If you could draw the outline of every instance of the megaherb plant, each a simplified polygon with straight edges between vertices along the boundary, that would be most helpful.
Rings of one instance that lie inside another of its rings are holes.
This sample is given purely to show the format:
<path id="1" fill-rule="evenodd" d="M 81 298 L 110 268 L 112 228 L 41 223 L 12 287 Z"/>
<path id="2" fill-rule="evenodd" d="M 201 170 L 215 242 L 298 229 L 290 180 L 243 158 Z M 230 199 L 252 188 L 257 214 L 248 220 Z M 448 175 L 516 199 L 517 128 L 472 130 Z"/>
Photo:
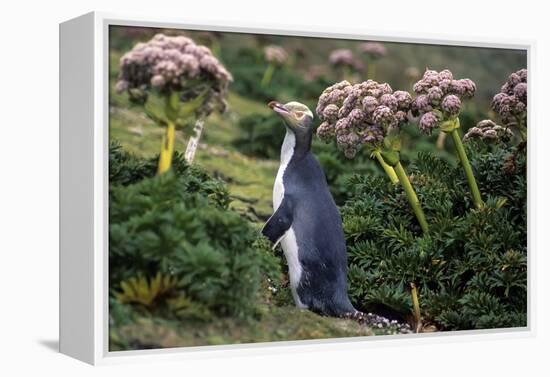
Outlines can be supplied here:
<path id="1" fill-rule="evenodd" d="M 516 168 L 518 156 L 527 146 L 527 89 L 528 91 L 527 79 L 528 73 L 525 68 L 511 74 L 499 92 L 493 97 L 492 108 L 500 117 L 503 125 L 500 125 L 489 119 L 480 121 L 475 127 L 470 128 L 464 137 L 465 141 L 476 139 L 481 139 L 490 143 L 495 144 L 510 141 L 514 136 L 514 132 L 520 136 L 521 141 L 515 153 L 509 155 L 507 159 L 505 167 L 507 171 L 512 171 Z"/>
<path id="2" fill-rule="evenodd" d="M 418 125 L 424 133 L 429 134 L 438 127 L 440 131 L 451 135 L 454 143 L 457 154 L 467 178 L 474 205 L 479 209 L 483 204 L 476 180 L 465 150 L 459 133 L 460 127 L 459 115 L 462 108 L 461 99 L 468 99 L 473 97 L 476 90 L 476 84 L 471 79 L 463 79 L 455 80 L 451 71 L 445 70 L 439 72 L 432 70 L 426 70 L 421 80 L 414 84 L 413 89 L 418 95 L 411 106 L 413 114 L 421 116 Z"/>
<path id="3" fill-rule="evenodd" d="M 368 59 L 367 64 L 367 78 L 375 79 L 376 75 L 376 71 L 378 60 L 386 56 L 387 54 L 387 50 L 383 43 L 376 42 L 364 42 L 359 45 L 358 48 L 360 52 L 366 55 Z"/>
<path id="4" fill-rule="evenodd" d="M 350 259 L 350 293 L 357 307 L 365 311 L 383 312 L 414 322 L 418 332 L 429 322 L 440 329 L 456 330 L 461 329 L 515 327 L 526 325 L 527 275 L 527 167 L 525 140 L 514 146 L 514 136 L 509 128 L 517 128 L 523 141 L 527 135 L 522 130 L 527 114 L 524 106 L 527 102 L 526 71 L 521 70 L 511 76 L 492 104 L 507 126 L 500 126 L 489 120 L 481 121 L 466 134 L 467 146 L 463 145 L 458 132 L 461 98 L 471 98 L 476 88 L 471 80 L 453 80 L 450 71 L 428 71 L 414 88 L 420 94 L 412 104 L 413 112 L 422 114 L 418 127 L 426 133 L 438 127 L 453 136 L 461 164 L 457 165 L 422 152 L 410 167 L 411 176 L 426 211 L 425 219 L 430 223 L 430 231 L 418 237 L 405 199 L 412 204 L 405 185 L 410 182 L 405 174 L 397 174 L 405 190 L 378 176 L 357 173 L 349 182 L 350 197 L 342 211 Z M 344 81 L 327 88 L 320 98 L 317 113 L 324 122 L 318 127 L 318 136 L 327 141 L 335 140 L 347 157 L 353 158 L 361 147 L 367 146 L 390 178 L 399 158 L 399 125 L 405 120 L 410 96 L 370 80 L 355 86 Z M 471 199 L 463 195 L 468 187 L 472 193 Z M 478 180 L 474 180 L 472 171 L 478 172 Z M 487 199 L 481 203 L 481 191 Z"/>
<path id="5" fill-rule="evenodd" d="M 339 73 L 342 79 L 351 81 L 354 73 L 362 70 L 363 66 L 361 62 L 355 56 L 352 50 L 348 49 L 336 49 L 331 52 L 329 56 L 329 62 Z"/>
<path id="6" fill-rule="evenodd" d="M 268 65 L 263 75 L 261 82 L 261 87 L 264 88 L 268 86 L 271 82 L 273 75 L 275 71 L 278 67 L 282 67 L 287 61 L 289 57 L 286 51 L 283 47 L 275 45 L 269 45 L 264 48 L 264 59 Z"/>
<path id="7" fill-rule="evenodd" d="M 527 139 L 527 91 L 528 87 L 527 82 L 527 69 L 522 69 L 511 74 L 508 78 L 506 82 L 502 87 L 500 92 L 495 95 L 492 102 L 492 108 L 500 117 L 505 127 L 510 128 L 515 128 L 519 133 L 524 143 Z"/>
<path id="8" fill-rule="evenodd" d="M 182 36 L 170 37 L 159 33 L 148 42 L 136 44 L 132 50 L 123 55 L 120 61 L 120 73 L 116 88 L 117 92 L 127 92 L 133 102 L 142 105 L 146 114 L 159 126 L 166 128 L 162 141 L 157 171 L 162 174 L 170 169 L 174 152 L 175 132 L 178 127 L 191 135 L 185 154 L 186 161 L 192 163 L 204 125 L 204 120 L 212 111 L 224 111 L 226 107 L 225 97 L 228 85 L 232 80 L 232 76 L 216 58 L 207 47 L 196 45 L 192 39 Z M 152 90 L 161 97 L 160 103 L 149 99 L 149 94 Z M 189 121 L 193 118 L 197 119 L 191 133 Z"/>
<path id="9" fill-rule="evenodd" d="M 526 326 L 527 300 L 527 207 L 526 150 L 504 142 L 487 144 L 487 139 L 472 139 L 464 146 L 471 157 L 471 164 L 478 173 L 479 188 L 486 199 L 482 208 L 469 208 L 469 197 L 464 195 L 468 185 L 460 166 L 426 153 L 420 153 L 408 168 L 414 177 L 415 188 L 422 202 L 430 228 L 430 233 L 419 236 L 402 191 L 382 177 L 373 175 L 357 175 L 348 182 L 352 197 L 342 209 L 342 213 L 349 255 L 349 290 L 352 300 L 358 309 L 384 314 L 389 317 L 408 320 L 425 328 L 433 325 L 440 330 L 482 329 Z M 415 284 L 419 304 L 420 324 L 414 309 L 411 283 Z M 511 168 L 508 161 L 514 154 L 515 162 Z"/>
<path id="10" fill-rule="evenodd" d="M 400 136 L 400 126 L 407 121 L 407 116 L 412 100 L 411 94 L 404 91 L 395 91 L 386 83 L 380 84 L 373 80 L 369 80 L 358 84 L 353 85 L 346 81 L 340 82 L 326 89 L 320 96 L 316 111 L 323 123 L 317 128 L 317 134 L 320 139 L 326 142 L 336 141 L 337 146 L 342 149 L 346 157 L 353 159 L 360 148 L 366 146 L 371 152 L 372 157 L 375 158 L 393 183 L 400 183 L 423 231 L 428 232 L 428 224 L 415 192 L 400 160 L 401 141 Z"/>

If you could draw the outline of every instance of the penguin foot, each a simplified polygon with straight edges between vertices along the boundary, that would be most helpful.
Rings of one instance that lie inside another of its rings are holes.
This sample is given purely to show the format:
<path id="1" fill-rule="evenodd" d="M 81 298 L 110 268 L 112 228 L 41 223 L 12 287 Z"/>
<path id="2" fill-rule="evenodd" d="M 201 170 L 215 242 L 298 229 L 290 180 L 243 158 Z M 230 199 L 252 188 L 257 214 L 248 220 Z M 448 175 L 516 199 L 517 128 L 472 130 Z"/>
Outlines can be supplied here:
<path id="1" fill-rule="evenodd" d="M 409 325 L 405 323 L 401 323 L 395 320 L 390 320 L 387 318 L 374 314 L 370 313 L 366 313 L 358 311 L 353 311 L 355 312 L 346 313 L 340 317 L 347 319 L 353 320 L 357 322 L 362 325 L 375 329 L 380 329 L 383 333 L 387 335 L 402 334 L 408 334 L 413 333 Z"/>

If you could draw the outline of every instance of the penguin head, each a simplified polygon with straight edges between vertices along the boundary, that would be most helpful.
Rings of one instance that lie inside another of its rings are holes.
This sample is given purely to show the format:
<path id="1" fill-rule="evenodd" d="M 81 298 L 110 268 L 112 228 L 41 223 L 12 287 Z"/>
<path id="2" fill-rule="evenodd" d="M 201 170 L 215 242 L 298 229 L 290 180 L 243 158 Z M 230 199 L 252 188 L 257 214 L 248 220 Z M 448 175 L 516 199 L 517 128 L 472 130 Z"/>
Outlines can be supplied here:
<path id="1" fill-rule="evenodd" d="M 309 108 L 305 105 L 294 101 L 283 104 L 273 101 L 267 105 L 272 109 L 282 118 L 287 128 L 297 135 L 311 135 L 314 127 L 313 114 Z"/>

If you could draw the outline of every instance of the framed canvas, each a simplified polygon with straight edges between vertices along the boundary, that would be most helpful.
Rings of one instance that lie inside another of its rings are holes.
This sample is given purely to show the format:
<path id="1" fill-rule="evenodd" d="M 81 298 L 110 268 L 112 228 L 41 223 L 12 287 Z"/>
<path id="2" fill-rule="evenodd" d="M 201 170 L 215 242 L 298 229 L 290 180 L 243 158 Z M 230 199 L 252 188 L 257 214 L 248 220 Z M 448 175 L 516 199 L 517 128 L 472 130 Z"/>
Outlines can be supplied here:
<path id="1" fill-rule="evenodd" d="M 522 41 L 438 40 L 424 36 L 313 28 L 291 29 L 252 25 L 206 25 L 186 20 L 160 20 L 91 13 L 60 24 L 60 352 L 92 364 L 151 358 L 176 358 L 350 347 L 375 347 L 388 342 L 397 344 L 532 335 L 532 256 L 528 248 L 528 159 L 531 133 L 529 95 L 531 43 Z"/>

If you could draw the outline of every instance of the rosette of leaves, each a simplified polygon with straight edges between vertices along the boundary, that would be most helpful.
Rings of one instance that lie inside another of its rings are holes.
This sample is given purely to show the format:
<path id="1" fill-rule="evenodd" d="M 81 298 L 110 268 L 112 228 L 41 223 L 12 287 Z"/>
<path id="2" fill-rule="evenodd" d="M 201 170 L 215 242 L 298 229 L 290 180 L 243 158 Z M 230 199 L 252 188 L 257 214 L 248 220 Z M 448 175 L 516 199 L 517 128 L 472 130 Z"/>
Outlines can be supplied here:
<path id="1" fill-rule="evenodd" d="M 401 140 L 400 135 L 400 126 L 408 120 L 407 116 L 412 100 L 411 95 L 404 91 L 395 91 L 386 83 L 380 84 L 372 79 L 353 85 L 346 81 L 339 82 L 326 89 L 319 98 L 316 113 L 323 122 L 317 129 L 317 134 L 320 139 L 328 143 L 334 141 L 349 159 L 354 158 L 358 150 L 364 146 L 368 147 L 372 155 L 379 163 L 393 183 L 400 182 L 406 194 L 410 204 L 424 232 L 428 232 L 428 226 L 418 199 L 407 175 L 400 161 Z"/>
<path id="2" fill-rule="evenodd" d="M 452 136 L 457 153 L 468 181 L 474 204 L 478 209 L 483 204 L 476 180 L 459 134 L 460 122 L 459 116 L 462 109 L 462 100 L 472 98 L 476 90 L 476 84 L 471 79 L 454 79 L 452 72 L 446 69 L 439 72 L 427 69 L 420 80 L 415 83 L 413 88 L 417 95 L 411 109 L 414 115 L 420 115 L 419 127 L 422 132 L 429 134 L 436 128 Z"/>
<path id="3" fill-rule="evenodd" d="M 528 74 L 527 69 L 522 69 L 511 74 L 504 85 L 502 86 L 501 91 L 494 96 L 491 104 L 492 108 L 500 117 L 505 127 L 509 127 L 516 128 L 519 132 L 523 141 L 526 141 L 527 135 L 527 99 L 528 91 L 527 78 Z"/>
<path id="4" fill-rule="evenodd" d="M 267 87 L 270 83 L 274 73 L 277 67 L 281 67 L 287 62 L 288 58 L 288 54 L 284 48 L 280 46 L 276 45 L 269 45 L 264 48 L 264 59 L 268 65 L 266 69 L 262 78 L 261 85 L 263 88 Z"/>
<path id="5" fill-rule="evenodd" d="M 207 47 L 195 44 L 193 40 L 184 36 L 167 36 L 158 33 L 149 42 L 136 44 L 133 49 L 121 57 L 119 80 L 114 87 L 118 93 L 127 92 L 132 102 L 143 106 L 145 113 L 157 124 L 166 130 L 162 141 L 158 168 L 159 174 L 169 170 L 174 152 L 175 130 L 178 128 L 191 135 L 185 155 L 188 161 L 192 162 L 204 124 L 203 119 L 214 111 L 225 111 L 226 107 L 225 97 L 228 85 L 232 80 L 232 76 Z M 150 91 L 161 96 L 161 102 L 150 99 Z M 193 130 L 188 127 L 190 118 L 198 119 Z"/>
<path id="6" fill-rule="evenodd" d="M 375 79 L 376 71 L 377 61 L 387 55 L 387 50 L 383 43 L 377 42 L 364 42 L 359 45 L 358 49 L 361 53 L 366 54 L 368 58 L 367 71 L 367 77 L 371 79 Z"/>

